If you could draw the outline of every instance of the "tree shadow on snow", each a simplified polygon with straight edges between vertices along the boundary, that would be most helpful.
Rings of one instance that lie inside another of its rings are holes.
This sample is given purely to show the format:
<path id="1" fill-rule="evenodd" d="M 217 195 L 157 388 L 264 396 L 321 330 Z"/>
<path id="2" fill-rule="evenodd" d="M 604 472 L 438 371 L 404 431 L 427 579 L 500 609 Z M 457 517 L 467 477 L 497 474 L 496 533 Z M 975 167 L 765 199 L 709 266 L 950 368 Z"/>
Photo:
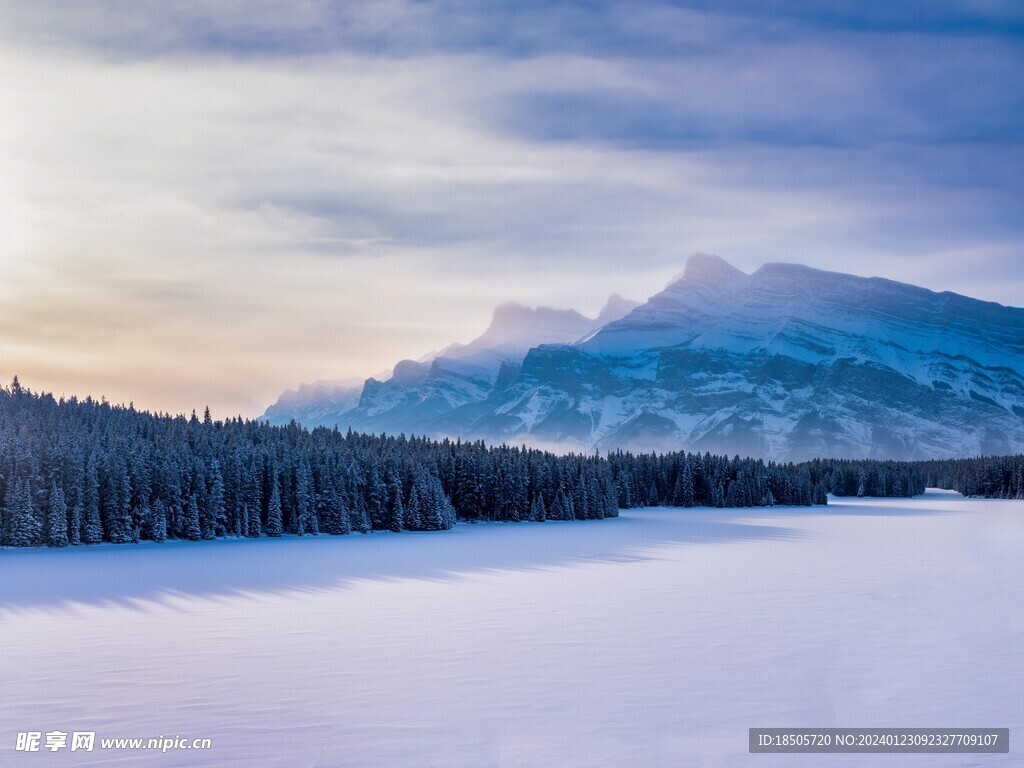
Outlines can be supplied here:
<path id="1" fill-rule="evenodd" d="M 574 567 L 588 562 L 625 563 L 659 557 L 656 550 L 679 546 L 796 539 L 802 534 L 794 528 L 749 522 L 751 509 L 661 509 L 628 510 L 620 518 L 573 522 L 460 524 L 450 531 L 393 534 L 388 532 L 295 538 L 103 545 L 55 550 L 3 550 L 0 555 L 0 621 L 22 610 L 43 609 L 61 610 L 78 605 L 117 604 L 145 608 L 144 603 L 180 597 L 210 599 L 242 595 L 335 590 L 360 581 L 406 579 L 448 580 L 480 572 Z M 784 508 L 781 515 L 790 515 L 794 508 Z"/>

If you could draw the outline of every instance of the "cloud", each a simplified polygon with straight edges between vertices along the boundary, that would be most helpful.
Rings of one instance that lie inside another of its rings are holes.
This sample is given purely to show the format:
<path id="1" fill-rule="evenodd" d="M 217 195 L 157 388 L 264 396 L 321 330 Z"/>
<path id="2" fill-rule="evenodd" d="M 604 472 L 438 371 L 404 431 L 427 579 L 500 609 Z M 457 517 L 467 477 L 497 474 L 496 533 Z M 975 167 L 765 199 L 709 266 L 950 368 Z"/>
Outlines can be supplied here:
<path id="1" fill-rule="evenodd" d="M 1012 6 L 945 3 L 920 29 L 900 13 L 868 25 L 851 10 L 764 15 L 759 6 L 525 4 L 418 3 L 263 3 L 84 3 L 73 6 L 9 3 L 1 14 L 0 99 L 8 119 L 0 127 L 0 362 L 29 383 L 186 412 L 207 402 L 218 412 L 257 414 L 279 391 L 300 381 L 364 375 L 481 332 L 493 306 L 508 298 L 595 311 L 613 289 L 640 298 L 656 291 L 693 251 L 716 251 L 748 271 L 771 259 L 873 274 L 1020 304 L 1024 101 L 1012 77 L 1024 67 Z M 957 266 L 986 264 L 985 274 Z"/>

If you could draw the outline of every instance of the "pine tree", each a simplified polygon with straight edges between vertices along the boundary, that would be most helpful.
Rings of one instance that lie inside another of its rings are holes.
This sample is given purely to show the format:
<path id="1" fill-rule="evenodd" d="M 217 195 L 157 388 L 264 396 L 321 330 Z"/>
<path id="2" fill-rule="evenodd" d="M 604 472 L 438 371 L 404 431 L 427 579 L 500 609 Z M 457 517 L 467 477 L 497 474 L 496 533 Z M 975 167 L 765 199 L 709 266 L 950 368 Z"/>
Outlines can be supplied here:
<path id="1" fill-rule="evenodd" d="M 47 515 L 47 545 L 53 547 L 68 547 L 68 530 L 67 507 L 63 490 L 54 482 L 51 487 Z"/>
<path id="2" fill-rule="evenodd" d="M 184 538 L 194 541 L 202 539 L 199 515 L 199 506 L 197 494 L 191 494 L 184 510 L 183 525 L 182 533 Z"/>
<path id="3" fill-rule="evenodd" d="M 405 507 L 405 513 L 404 528 L 411 530 L 423 530 L 423 525 L 421 515 L 421 510 L 419 490 L 415 482 L 410 491 L 409 500 Z"/>
<path id="4" fill-rule="evenodd" d="M 168 528 L 167 511 L 167 507 L 163 500 L 159 499 L 152 505 L 151 512 L 150 537 L 154 542 L 162 542 L 166 540 Z"/>
<path id="5" fill-rule="evenodd" d="M 269 501 L 266 529 L 267 536 L 274 537 L 278 537 L 282 535 L 283 531 L 280 483 L 275 479 L 271 497 Z"/>
<path id="6" fill-rule="evenodd" d="M 622 471 L 619 475 L 616 481 L 617 491 L 617 502 L 618 506 L 624 509 L 633 509 L 634 503 L 633 484 L 631 474 L 627 471 Z"/>
<path id="7" fill-rule="evenodd" d="M 578 478 L 573 490 L 572 499 L 573 519 L 583 520 L 588 518 L 588 502 L 584 480 L 582 475 Z"/>
<path id="8" fill-rule="evenodd" d="M 72 508 L 68 525 L 69 543 L 74 546 L 81 545 L 81 535 L 83 511 L 81 502 L 75 504 Z"/>
<path id="9" fill-rule="evenodd" d="M 480 520 L 482 514 L 482 507 L 481 488 L 477 476 L 477 470 L 470 453 L 464 457 L 458 464 L 456 481 L 458 492 L 457 508 L 465 520 L 472 521 Z"/>
<path id="10" fill-rule="evenodd" d="M 335 506 L 338 529 L 337 533 L 340 535 L 347 535 L 351 533 L 353 529 L 352 524 L 352 513 L 343 492 L 337 491 L 333 495 L 331 503 Z"/>
<path id="11" fill-rule="evenodd" d="M 247 526 L 246 535 L 251 538 L 259 538 L 262 531 L 262 514 L 264 498 L 261 472 L 255 458 L 251 457 L 245 470 L 241 500 L 247 509 Z"/>
<path id="12" fill-rule="evenodd" d="M 84 544 L 100 543 L 103 539 L 103 532 L 100 513 L 99 494 L 99 483 L 95 455 L 89 459 L 86 469 L 84 482 L 85 514 L 81 539 Z"/>
<path id="13" fill-rule="evenodd" d="M 353 529 L 365 534 L 370 532 L 372 528 L 370 518 L 366 507 L 361 496 L 356 498 L 355 504 L 351 510 L 352 518 L 351 525 Z"/>
<path id="14" fill-rule="evenodd" d="M 395 479 L 391 486 L 391 499 L 387 511 L 387 528 L 393 532 L 399 532 L 403 529 L 404 511 L 401 488 Z"/>
<path id="15" fill-rule="evenodd" d="M 551 509 L 550 518 L 554 520 L 562 520 L 566 519 L 565 498 L 561 488 L 559 488 L 552 502 Z"/>
<path id="16" fill-rule="evenodd" d="M 330 535 L 343 535 L 350 532 L 350 526 L 349 515 L 342 502 L 341 497 L 333 484 L 329 484 L 320 495 L 320 501 L 318 505 L 320 512 L 320 531 Z"/>
<path id="17" fill-rule="evenodd" d="M 240 508 L 237 513 L 236 518 L 237 531 L 236 535 L 243 537 L 248 537 L 250 529 L 249 511 L 247 503 L 242 503 Z"/>
<path id="18" fill-rule="evenodd" d="M 538 492 L 534 496 L 530 512 L 530 521 L 543 522 L 547 520 L 547 515 L 542 494 Z"/>
<path id="19" fill-rule="evenodd" d="M 227 532 L 227 514 L 225 502 L 225 488 L 223 478 L 218 464 L 214 461 L 213 472 L 213 479 L 203 518 L 202 535 L 203 539 L 213 539 L 219 536 L 224 536 Z M 209 419 L 209 411 L 207 407 L 205 417 Z"/>
<path id="20" fill-rule="evenodd" d="M 35 512 L 31 487 L 28 480 L 24 479 L 21 483 L 11 483 L 15 490 L 8 494 L 7 506 L 9 518 L 8 544 L 12 546 L 25 547 L 38 546 L 41 542 L 42 529 Z"/>
<path id="21" fill-rule="evenodd" d="M 387 528 L 387 488 L 381 476 L 376 461 L 370 467 L 367 483 L 367 511 L 369 515 L 371 528 L 379 530 Z"/>
<path id="22" fill-rule="evenodd" d="M 432 527 L 436 530 L 447 530 L 454 526 L 456 519 L 456 512 L 450 501 L 444 493 L 440 480 L 436 477 L 430 477 L 428 492 L 432 509 Z"/>
<path id="23" fill-rule="evenodd" d="M 588 480 L 586 489 L 587 507 L 586 519 L 600 519 L 603 515 L 598 482 L 595 476 L 591 475 Z"/>
<path id="24" fill-rule="evenodd" d="M 14 477 L 8 482 L 3 504 L 0 508 L 0 546 L 13 546 L 13 523 L 12 519 L 16 505 L 20 504 L 19 493 L 20 485 Z M 0 481 L 5 479 L 0 475 Z"/>
<path id="25" fill-rule="evenodd" d="M 262 529 L 261 510 L 259 504 L 253 505 L 246 503 L 245 508 L 246 513 L 245 517 L 246 523 L 246 536 L 252 538 L 259 538 L 262 533 Z"/>
<path id="26" fill-rule="evenodd" d="M 101 514 L 105 524 L 107 539 L 115 543 L 126 543 L 133 540 L 133 523 L 131 509 L 131 487 L 126 467 L 119 456 L 111 457 L 107 472 L 107 476 L 102 498 Z"/>
<path id="27" fill-rule="evenodd" d="M 296 506 L 297 518 L 296 531 L 299 536 L 306 535 L 319 535 L 319 522 L 317 518 L 313 493 L 313 481 L 308 461 L 303 459 L 297 470 L 296 481 Z"/>
<path id="28" fill-rule="evenodd" d="M 659 500 L 658 491 L 655 483 L 652 481 L 648 493 L 646 506 L 651 507 L 655 507 L 659 506 Z"/>
<path id="29" fill-rule="evenodd" d="M 827 491 L 823 483 L 818 483 L 814 485 L 813 494 L 813 504 L 818 505 L 827 505 Z"/>
<path id="30" fill-rule="evenodd" d="M 682 486 L 680 490 L 680 504 L 685 508 L 690 508 L 694 506 L 695 500 L 695 494 L 693 474 L 689 462 L 685 462 L 682 476 Z"/>

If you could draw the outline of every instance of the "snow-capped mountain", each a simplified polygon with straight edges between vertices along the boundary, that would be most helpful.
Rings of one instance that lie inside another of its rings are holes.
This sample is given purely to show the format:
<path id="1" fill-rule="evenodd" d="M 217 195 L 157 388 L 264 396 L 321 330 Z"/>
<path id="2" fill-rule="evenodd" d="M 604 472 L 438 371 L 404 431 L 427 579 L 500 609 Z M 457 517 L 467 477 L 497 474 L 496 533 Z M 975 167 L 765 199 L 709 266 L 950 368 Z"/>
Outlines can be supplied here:
<path id="1" fill-rule="evenodd" d="M 576 441 L 580 444 L 643 449 L 677 447 L 796 459 L 817 456 L 862 456 L 916 458 L 1006 452 L 1024 448 L 1024 310 L 875 278 L 868 279 L 787 264 L 769 264 L 748 276 L 713 255 L 692 256 L 682 276 L 620 321 L 611 322 L 579 345 L 533 349 L 526 357 L 519 378 L 507 389 L 487 424 L 478 419 L 473 429 L 497 437 L 525 433 L 544 439 Z"/>
<path id="2" fill-rule="evenodd" d="M 261 418 L 274 425 L 285 425 L 293 419 L 308 426 L 335 425 L 338 414 L 347 412 L 358 405 L 363 386 L 363 379 L 353 378 L 336 381 L 318 381 L 311 384 L 300 384 L 297 390 L 286 390 L 275 403 L 269 406 Z"/>
<path id="3" fill-rule="evenodd" d="M 538 344 L 497 359 L 498 344 L 460 356 L 472 343 L 425 363 L 400 363 L 389 383 L 367 382 L 351 425 L 358 429 L 415 432 L 582 448 L 689 449 L 796 460 L 815 456 L 921 458 L 1024 451 L 1024 310 L 885 280 L 827 272 L 793 264 L 768 264 L 748 276 L 716 256 L 698 255 L 691 258 L 682 274 L 646 303 L 562 342 Z"/>
<path id="4" fill-rule="evenodd" d="M 438 433 L 455 410 L 483 401 L 499 381 L 507 383 L 515 376 L 522 361 L 530 349 L 539 345 L 568 343 L 584 337 L 612 321 L 622 317 L 640 304 L 613 293 L 596 318 L 588 318 L 574 310 L 527 307 L 515 302 L 507 302 L 495 308 L 490 324 L 483 334 L 466 344 L 454 343 L 439 352 L 431 352 L 417 360 L 403 360 L 396 364 L 392 372 L 367 379 L 301 385 L 297 392 L 289 390 L 263 415 L 273 424 L 288 423 L 292 418 L 308 426 L 323 425 L 377 432 Z"/>

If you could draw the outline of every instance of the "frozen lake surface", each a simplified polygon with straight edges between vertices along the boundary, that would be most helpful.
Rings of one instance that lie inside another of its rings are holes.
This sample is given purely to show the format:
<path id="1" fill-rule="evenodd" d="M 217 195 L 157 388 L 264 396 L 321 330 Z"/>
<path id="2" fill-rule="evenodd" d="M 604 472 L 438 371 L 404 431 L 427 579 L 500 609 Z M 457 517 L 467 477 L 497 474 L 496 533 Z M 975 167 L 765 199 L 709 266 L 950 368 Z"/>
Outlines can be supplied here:
<path id="1" fill-rule="evenodd" d="M 0 765 L 235 766 L 241 767 L 586 766 L 1024 766 L 1024 503 L 964 499 L 948 492 L 932 491 L 915 500 L 834 500 L 827 509 L 721 510 L 630 510 L 617 519 L 574 523 L 458 525 L 452 532 L 85 548 L 0 553 Z M 1010 727 L 1010 755 L 748 755 L 747 728 L 755 726 L 961 726 Z M 17 731 L 95 731 L 98 738 L 174 736 L 212 739 L 211 751 L 105 751 L 26 754 L 13 750 Z"/>

